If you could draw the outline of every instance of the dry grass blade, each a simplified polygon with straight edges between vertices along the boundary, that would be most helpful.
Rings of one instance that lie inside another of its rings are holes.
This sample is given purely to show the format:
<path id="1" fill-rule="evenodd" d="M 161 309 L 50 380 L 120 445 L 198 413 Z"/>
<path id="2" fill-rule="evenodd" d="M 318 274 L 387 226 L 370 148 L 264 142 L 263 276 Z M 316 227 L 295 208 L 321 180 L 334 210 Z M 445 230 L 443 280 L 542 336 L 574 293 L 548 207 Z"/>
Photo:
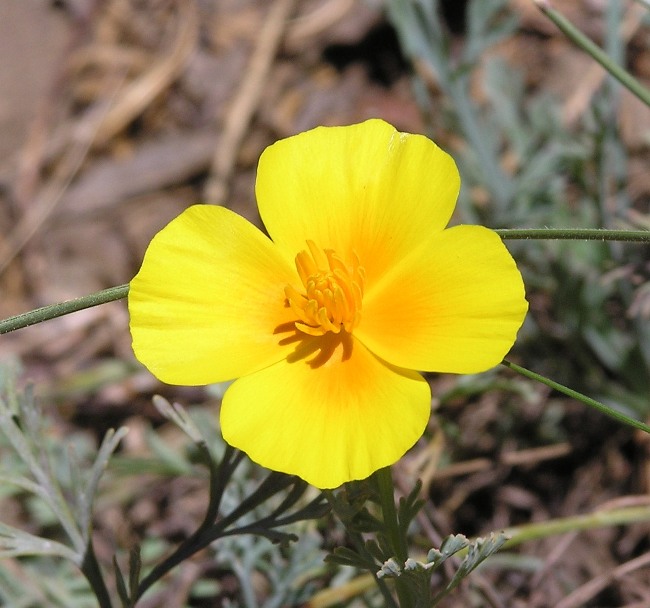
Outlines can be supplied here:
<path id="1" fill-rule="evenodd" d="M 106 115 L 107 109 L 110 104 L 110 99 L 106 102 L 101 104 L 91 116 L 92 120 L 84 123 L 83 128 L 76 132 L 79 135 L 65 154 L 55 174 L 37 196 L 33 203 L 20 219 L 12 232 L 4 242 L 0 242 L 0 276 L 8 266 L 48 219 L 79 170 L 99 132 L 100 126 Z"/>
<path id="2" fill-rule="evenodd" d="M 20 220 L 8 240 L 0 250 L 0 275 L 14 258 L 46 222 L 75 176 L 91 148 L 106 143 L 143 111 L 179 74 L 198 41 L 199 24 L 198 11 L 195 2 L 178 2 L 178 21 L 180 29 L 170 52 L 147 72 L 132 82 L 117 96 L 93 108 L 74 129 L 75 143 L 66 154 L 54 177 L 44 188 L 34 203 Z"/>
<path id="3" fill-rule="evenodd" d="M 296 0 L 277 0 L 270 10 L 266 21 L 261 31 L 256 48 L 251 58 L 243 81 L 231 103 L 226 119 L 223 135 L 213 160 L 211 174 L 205 189 L 205 201 L 214 204 L 222 204 L 228 194 L 228 183 L 232 174 L 243 138 L 261 100 L 267 78 L 286 26 L 287 20 L 293 9 Z"/>
<path id="4" fill-rule="evenodd" d="M 204 130 L 198 130 L 171 134 L 140 145 L 128 159 L 100 159 L 85 171 L 67 192 L 57 221 L 69 221 L 91 214 L 101 213 L 130 198 L 183 182 L 208 168 L 214 148 L 215 134 Z M 183 154 L 178 154 L 178 150 L 183 150 Z"/>
<path id="5" fill-rule="evenodd" d="M 593 579 L 573 592 L 557 604 L 556 608 L 578 608 L 584 605 L 601 591 L 609 584 L 614 581 L 619 580 L 628 574 L 634 571 L 644 567 L 650 566 L 650 553 L 646 553 L 625 563 L 611 571 L 603 574 Z"/>
<path id="6" fill-rule="evenodd" d="M 353 8 L 355 4 L 354 0 L 330 0 L 317 6 L 310 14 L 297 18 L 292 25 L 287 33 L 287 43 L 291 46 L 308 43 L 309 39 L 344 19 Z"/>
<path id="7" fill-rule="evenodd" d="M 142 75 L 131 82 L 117 99 L 106 115 L 95 138 L 95 145 L 103 145 L 129 124 L 159 95 L 166 90 L 183 69 L 188 58 L 197 46 L 199 35 L 199 19 L 197 6 L 194 1 L 177 1 L 179 30 L 169 53 Z"/>

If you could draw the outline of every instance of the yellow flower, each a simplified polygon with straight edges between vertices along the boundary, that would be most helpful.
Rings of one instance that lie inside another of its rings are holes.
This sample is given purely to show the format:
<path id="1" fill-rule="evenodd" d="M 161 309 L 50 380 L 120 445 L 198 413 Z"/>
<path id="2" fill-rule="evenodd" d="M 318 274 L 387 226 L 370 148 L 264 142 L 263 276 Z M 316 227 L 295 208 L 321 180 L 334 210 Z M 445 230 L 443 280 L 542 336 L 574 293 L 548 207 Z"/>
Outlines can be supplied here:
<path id="1" fill-rule="evenodd" d="M 128 295 L 135 356 L 162 382 L 195 386 L 238 378 L 226 391 L 220 413 L 224 439 L 267 468 L 297 475 L 320 488 L 333 488 L 349 480 L 361 479 L 399 459 L 422 435 L 430 414 L 430 387 L 417 371 L 476 373 L 497 365 L 511 347 L 527 310 L 522 277 L 497 234 L 480 226 L 446 227 L 454 208 L 460 182 L 454 160 L 424 136 L 401 133 L 379 119 L 345 127 L 320 127 L 270 145 L 260 157 L 256 186 L 259 211 L 270 238 L 236 213 L 221 207 L 198 205 L 189 208 L 154 237 Z"/>

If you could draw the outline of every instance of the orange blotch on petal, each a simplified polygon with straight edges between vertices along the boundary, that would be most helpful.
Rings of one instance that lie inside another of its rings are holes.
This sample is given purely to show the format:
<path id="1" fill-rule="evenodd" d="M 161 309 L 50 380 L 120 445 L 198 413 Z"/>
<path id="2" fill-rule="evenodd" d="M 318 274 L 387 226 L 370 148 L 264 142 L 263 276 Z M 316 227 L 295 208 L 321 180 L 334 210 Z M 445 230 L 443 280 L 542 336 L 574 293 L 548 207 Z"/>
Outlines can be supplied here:
<path id="1" fill-rule="evenodd" d="M 512 257 L 497 234 L 481 226 L 457 226 L 434 235 L 428 243 L 413 251 L 412 255 L 400 264 L 388 270 L 381 282 L 369 286 L 364 301 L 364 316 L 355 334 L 373 353 L 398 366 L 427 371 L 458 373 L 480 373 L 498 364 L 513 345 L 528 309 L 523 281 Z"/>
<path id="2" fill-rule="evenodd" d="M 430 414 L 430 390 L 426 381 L 417 373 L 392 366 L 377 358 L 344 330 L 337 334 L 329 333 L 320 337 L 306 337 L 298 342 L 295 351 L 286 360 L 237 380 L 227 391 L 222 404 L 221 425 L 224 437 L 228 443 L 246 452 L 253 460 L 270 469 L 297 475 L 319 488 L 334 488 L 347 481 L 366 478 L 376 470 L 394 463 L 412 446 L 423 433 Z"/>

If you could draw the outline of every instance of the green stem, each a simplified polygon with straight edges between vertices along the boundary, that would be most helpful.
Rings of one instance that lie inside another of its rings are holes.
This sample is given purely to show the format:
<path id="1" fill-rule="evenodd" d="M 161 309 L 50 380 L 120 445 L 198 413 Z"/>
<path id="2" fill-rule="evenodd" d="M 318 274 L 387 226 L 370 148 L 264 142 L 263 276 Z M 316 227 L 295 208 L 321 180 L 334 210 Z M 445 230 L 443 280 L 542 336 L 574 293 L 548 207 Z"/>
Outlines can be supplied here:
<path id="1" fill-rule="evenodd" d="M 112 602 L 100 568 L 91 542 L 89 540 L 85 553 L 83 562 L 81 565 L 81 570 L 89 583 L 97 599 L 100 608 L 112 608 Z"/>
<path id="2" fill-rule="evenodd" d="M 504 533 L 511 537 L 504 547 L 511 548 L 528 541 L 536 540 L 567 533 L 612 526 L 616 526 L 640 522 L 650 521 L 650 505 L 599 511 L 587 514 L 522 525 L 506 529 Z"/>
<path id="3" fill-rule="evenodd" d="M 129 285 L 125 284 L 106 289 L 86 296 L 60 303 L 48 305 L 34 310 L 16 315 L 0 321 L 0 334 L 7 333 L 84 309 L 125 298 L 129 290 Z M 536 240 L 590 240 L 650 243 L 650 230 L 574 229 L 500 229 L 494 230 L 503 240 L 527 239 Z"/>
<path id="4" fill-rule="evenodd" d="M 88 308 L 124 298 L 127 296 L 129 288 L 128 284 L 112 287 L 92 294 L 60 303 L 49 305 L 24 313 L 10 317 L 4 320 L 0 321 L 0 334 L 8 333 L 35 324 L 62 316 Z"/>
<path id="5" fill-rule="evenodd" d="M 626 70 L 609 57 L 605 52 L 579 30 L 566 18 L 551 6 L 549 0 L 534 0 L 540 9 L 571 41 L 587 53 L 615 78 L 646 104 L 650 107 L 650 91 L 637 80 Z"/>
<path id="6" fill-rule="evenodd" d="M 329 504 L 331 512 L 345 528 L 350 542 L 362 562 L 358 568 L 367 570 L 368 574 L 360 578 L 367 579 L 368 583 L 359 589 L 363 592 L 370 588 L 373 583 L 378 587 L 384 599 L 384 606 L 387 608 L 399 608 L 388 587 L 385 580 L 377 577 L 377 571 L 376 560 L 369 552 L 366 547 L 364 538 L 360 532 L 350 525 L 349 512 L 345 509 L 339 512 L 339 503 L 331 490 L 324 490 L 323 494 Z M 328 606 L 331 604 L 324 604 Z"/>
<path id="7" fill-rule="evenodd" d="M 596 400 L 556 382 L 548 378 L 506 360 L 501 364 L 526 377 L 537 381 L 555 390 L 594 408 L 624 424 L 634 427 L 650 434 L 650 426 L 632 418 Z"/>
<path id="8" fill-rule="evenodd" d="M 230 513 L 215 523 L 205 519 L 201 526 L 168 557 L 152 569 L 150 573 L 140 582 L 134 599 L 139 600 L 149 588 L 163 576 L 180 563 L 220 538 L 236 532 L 227 530 L 229 526 L 246 514 L 251 512 L 271 497 L 291 485 L 296 483 L 296 479 L 281 473 L 271 472 L 255 491 L 245 499 Z M 237 466 L 243 457 L 243 453 L 231 449 L 227 454 L 229 461 L 219 465 L 210 478 L 210 491 L 211 501 L 206 512 L 210 518 L 217 514 L 223 491 L 214 484 L 226 484 Z M 247 530 L 241 529 L 242 534 Z"/>
<path id="9" fill-rule="evenodd" d="M 503 532 L 510 537 L 503 549 L 510 549 L 529 541 L 544 539 L 563 534 L 588 530 L 650 521 L 650 506 L 622 507 L 618 509 L 597 511 L 589 514 L 580 515 L 506 528 Z M 350 599 L 355 595 L 360 595 L 369 589 L 373 583 L 372 575 L 364 574 L 353 579 L 347 585 L 358 592 L 345 597 L 345 599 Z M 319 593 L 315 596 L 313 604 L 324 608 L 335 604 L 329 601 L 328 593 Z M 419 561 L 426 561 L 426 555 L 414 555 L 415 559 Z M 466 549 L 459 552 L 456 556 L 461 557 L 467 554 Z"/>
<path id="10" fill-rule="evenodd" d="M 561 229 L 498 229 L 494 230 L 502 239 L 507 240 L 521 239 L 540 240 L 587 240 L 610 241 L 633 242 L 650 243 L 650 230 L 621 230 L 599 229 Z"/>
<path id="11" fill-rule="evenodd" d="M 390 467 L 386 467 L 376 471 L 373 475 L 377 483 L 383 518 L 384 530 L 400 567 L 403 567 L 408 557 L 408 550 L 406 538 L 401 532 L 395 503 L 393 482 Z M 395 582 L 395 587 L 401 608 L 410 608 L 413 604 L 412 597 L 408 586 L 399 577 Z"/>
<path id="12" fill-rule="evenodd" d="M 210 532 L 218 515 L 224 491 L 234 471 L 243 458 L 243 453 L 227 445 L 221 460 L 217 465 L 211 454 L 204 444 L 204 456 L 210 473 L 209 490 L 209 502 L 203 522 L 195 532 L 178 546 L 174 552 L 157 565 L 139 582 L 137 590 L 133 600 L 138 601 L 150 587 L 171 570 L 180 563 L 208 545 L 211 541 L 205 541 L 205 535 Z"/>
<path id="13" fill-rule="evenodd" d="M 408 552 L 405 540 L 402 536 L 400 532 L 394 496 L 394 487 L 392 479 L 390 467 L 385 467 L 375 472 L 374 476 L 377 482 L 382 510 L 385 529 L 390 542 L 395 553 L 395 557 L 402 566 L 408 557 Z"/>

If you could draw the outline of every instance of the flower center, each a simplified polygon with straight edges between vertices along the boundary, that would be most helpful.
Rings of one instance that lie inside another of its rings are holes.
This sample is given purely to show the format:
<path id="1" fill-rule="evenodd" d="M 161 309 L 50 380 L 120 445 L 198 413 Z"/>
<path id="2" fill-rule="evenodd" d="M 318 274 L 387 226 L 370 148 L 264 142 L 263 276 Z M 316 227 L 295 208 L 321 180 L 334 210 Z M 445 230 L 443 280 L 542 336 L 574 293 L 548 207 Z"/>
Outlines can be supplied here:
<path id="1" fill-rule="evenodd" d="M 361 266 L 357 255 L 353 254 L 353 265 L 348 267 L 332 249 L 319 250 L 313 241 L 307 240 L 308 251 L 303 249 L 296 257 L 296 267 L 304 288 L 301 292 L 290 285 L 285 287 L 285 294 L 290 307 L 297 317 L 295 327 L 302 332 L 314 336 L 321 336 L 330 331 L 337 334 L 343 329 L 349 333 L 359 324 L 365 277 L 365 269 Z"/>

